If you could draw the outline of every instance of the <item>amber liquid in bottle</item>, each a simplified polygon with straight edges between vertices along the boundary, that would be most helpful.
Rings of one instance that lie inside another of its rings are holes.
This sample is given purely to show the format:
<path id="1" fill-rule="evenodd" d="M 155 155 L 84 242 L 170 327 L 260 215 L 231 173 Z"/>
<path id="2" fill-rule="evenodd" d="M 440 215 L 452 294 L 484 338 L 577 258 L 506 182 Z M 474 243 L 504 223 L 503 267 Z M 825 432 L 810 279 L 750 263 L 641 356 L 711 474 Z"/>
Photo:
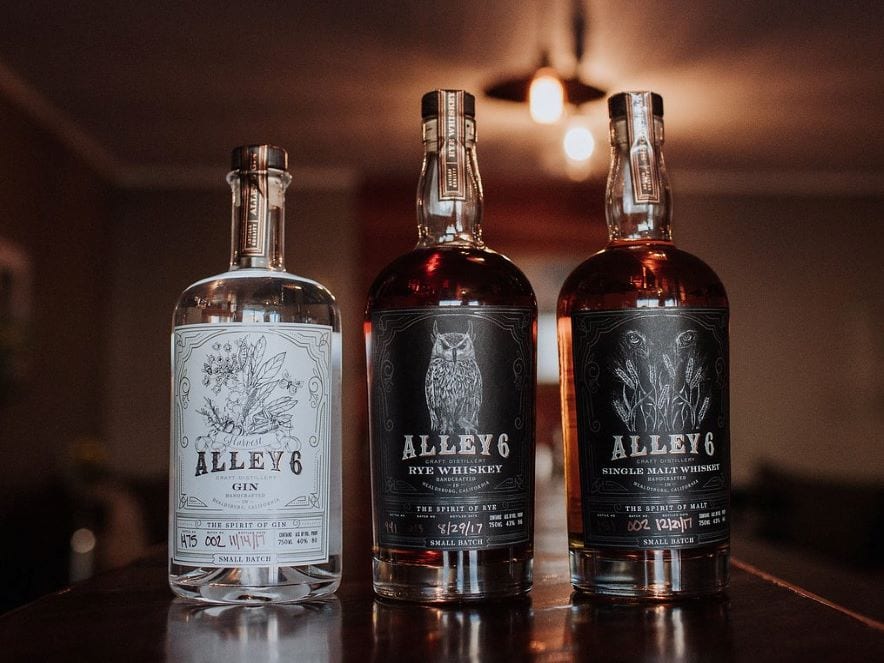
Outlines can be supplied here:
<path id="1" fill-rule="evenodd" d="M 711 594 L 725 589 L 728 577 L 729 544 L 725 542 L 688 548 L 662 547 L 646 549 L 587 546 L 584 535 L 584 496 L 582 491 L 572 335 L 572 315 L 582 311 L 609 311 L 645 308 L 680 308 L 727 309 L 728 302 L 724 287 L 712 269 L 696 257 L 673 246 L 670 233 L 670 192 L 660 149 L 662 142 L 662 119 L 655 117 L 657 144 L 656 156 L 662 181 L 660 203 L 636 204 L 633 200 L 625 119 L 612 119 L 612 163 L 608 181 L 606 207 L 610 241 L 607 247 L 578 266 L 563 285 L 558 302 L 557 320 L 565 462 L 567 514 L 572 585 L 579 590 L 593 595 L 642 599 L 664 599 Z"/>
<path id="2" fill-rule="evenodd" d="M 438 159 L 432 128 L 428 133 L 425 119 L 425 155 L 418 192 L 419 242 L 415 249 L 394 261 L 379 274 L 369 291 L 364 328 L 370 386 L 378 369 L 372 362 L 372 317 L 376 312 L 409 309 L 469 310 L 496 306 L 531 309 L 531 347 L 536 343 L 536 299 L 527 278 L 506 257 L 487 248 L 482 241 L 480 228 L 482 197 L 473 141 L 467 140 L 467 199 L 454 201 L 439 200 Z M 383 597 L 426 602 L 469 601 L 522 594 L 530 589 L 532 580 L 533 511 L 528 504 L 528 540 L 519 544 L 472 550 L 453 550 L 385 547 L 379 544 L 376 519 L 373 558 L 375 592 Z M 528 491 L 533 502 L 533 425 L 530 437 Z M 379 454 L 377 434 L 372 432 L 372 455 Z M 532 386 L 531 413 L 533 421 L 534 366 L 532 360 L 530 380 Z M 385 480 L 373 472 L 373 494 L 377 496 L 378 482 Z"/>

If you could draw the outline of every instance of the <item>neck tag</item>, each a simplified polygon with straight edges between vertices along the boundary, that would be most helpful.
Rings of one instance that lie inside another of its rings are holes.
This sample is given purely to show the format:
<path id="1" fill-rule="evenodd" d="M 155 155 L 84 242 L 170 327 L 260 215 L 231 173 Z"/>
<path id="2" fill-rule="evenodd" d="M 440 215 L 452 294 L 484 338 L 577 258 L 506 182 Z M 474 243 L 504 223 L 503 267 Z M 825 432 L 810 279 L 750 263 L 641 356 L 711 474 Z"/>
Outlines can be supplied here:
<path id="1" fill-rule="evenodd" d="M 261 146 L 258 150 L 251 152 L 248 167 L 240 178 L 239 207 L 240 229 L 239 246 L 241 255 L 251 257 L 264 257 L 268 255 L 268 248 L 266 244 L 268 208 L 268 174 L 267 170 L 268 154 L 267 146 Z"/>
<path id="2" fill-rule="evenodd" d="M 629 159 L 634 199 L 635 203 L 660 203 L 662 190 L 660 174 L 655 152 L 655 132 L 651 92 L 631 92 L 627 94 L 627 137 L 629 144 Z"/>
<path id="3" fill-rule="evenodd" d="M 464 110 L 464 93 L 460 90 L 437 90 L 437 101 L 438 117 L 437 128 L 439 176 L 439 197 L 443 200 L 466 200 L 466 155 L 465 142 L 466 130 Z"/>

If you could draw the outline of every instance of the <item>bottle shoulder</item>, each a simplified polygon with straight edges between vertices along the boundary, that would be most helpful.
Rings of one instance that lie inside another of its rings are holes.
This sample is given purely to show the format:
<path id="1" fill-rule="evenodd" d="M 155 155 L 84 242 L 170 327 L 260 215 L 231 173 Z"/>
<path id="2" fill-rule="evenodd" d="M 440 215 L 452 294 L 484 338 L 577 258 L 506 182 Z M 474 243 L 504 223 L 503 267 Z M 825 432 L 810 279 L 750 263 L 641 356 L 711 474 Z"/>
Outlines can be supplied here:
<path id="1" fill-rule="evenodd" d="M 581 263 L 564 282 L 559 299 L 559 309 L 590 309 L 629 308 L 637 306 L 694 306 L 727 307 L 727 296 L 723 284 L 711 267 L 698 257 L 667 242 L 612 244 Z"/>
<path id="2" fill-rule="evenodd" d="M 527 306 L 536 310 L 536 299 L 529 281 L 517 266 L 505 256 L 490 249 L 470 246 L 434 246 L 417 248 L 400 256 L 380 271 L 370 289 L 367 310 L 436 306 L 442 304 Z"/>
<path id="3" fill-rule="evenodd" d="M 243 294 L 250 292 L 262 294 L 278 289 L 297 294 L 300 299 L 305 299 L 315 303 L 335 303 L 335 298 L 328 288 L 317 281 L 286 272 L 263 269 L 240 269 L 223 272 L 194 282 L 182 292 L 182 299 L 196 295 L 221 296 L 225 293 L 235 292 Z"/>
<path id="4" fill-rule="evenodd" d="M 285 272 L 257 269 L 240 269 L 221 273 L 195 282 L 183 291 L 178 300 L 173 315 L 173 325 L 213 322 L 300 322 L 330 325 L 337 328 L 339 324 L 339 312 L 334 296 L 326 287 L 316 281 Z"/>
<path id="5" fill-rule="evenodd" d="M 188 289 L 206 286 L 214 288 L 224 284 L 234 287 L 251 283 L 261 283 L 300 286 L 306 290 L 324 294 L 333 299 L 334 297 L 327 287 L 317 281 L 285 271 L 277 271 L 266 269 L 236 269 L 217 274 L 197 281 L 190 285 Z"/>

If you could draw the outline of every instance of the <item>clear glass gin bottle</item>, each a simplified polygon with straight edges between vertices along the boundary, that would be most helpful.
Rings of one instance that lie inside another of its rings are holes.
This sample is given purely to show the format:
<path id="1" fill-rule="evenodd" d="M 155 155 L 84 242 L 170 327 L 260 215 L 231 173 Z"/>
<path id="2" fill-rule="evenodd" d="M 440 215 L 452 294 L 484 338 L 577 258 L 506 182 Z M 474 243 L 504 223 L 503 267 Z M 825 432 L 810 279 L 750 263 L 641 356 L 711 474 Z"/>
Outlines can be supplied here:
<path id="1" fill-rule="evenodd" d="M 169 551 L 169 583 L 175 594 L 186 598 L 227 603 L 291 602 L 321 597 L 336 591 L 341 575 L 341 365 L 340 316 L 333 296 L 322 285 L 284 271 L 284 195 L 290 181 L 285 150 L 268 144 L 235 148 L 229 180 L 233 195 L 231 262 L 229 271 L 193 284 L 182 293 L 173 315 Z"/>
<path id="2" fill-rule="evenodd" d="M 418 246 L 383 269 L 370 289 L 365 320 L 369 389 L 374 528 L 374 589 L 382 597 L 429 602 L 468 601 L 525 593 L 532 585 L 536 300 L 528 280 L 508 259 L 486 247 L 481 235 L 482 191 L 475 150 L 475 97 L 460 90 L 437 90 L 422 97 L 424 157 L 417 197 Z"/>
<path id="3" fill-rule="evenodd" d="M 606 248 L 581 264 L 566 280 L 558 301 L 558 325 L 571 575 L 574 587 L 587 593 L 635 598 L 664 599 L 710 594 L 722 590 L 727 584 L 729 545 L 728 299 L 720 280 L 704 262 L 672 245 L 670 190 L 663 157 L 663 98 L 649 92 L 626 92 L 609 98 L 612 161 L 607 184 L 606 211 L 610 241 Z"/>

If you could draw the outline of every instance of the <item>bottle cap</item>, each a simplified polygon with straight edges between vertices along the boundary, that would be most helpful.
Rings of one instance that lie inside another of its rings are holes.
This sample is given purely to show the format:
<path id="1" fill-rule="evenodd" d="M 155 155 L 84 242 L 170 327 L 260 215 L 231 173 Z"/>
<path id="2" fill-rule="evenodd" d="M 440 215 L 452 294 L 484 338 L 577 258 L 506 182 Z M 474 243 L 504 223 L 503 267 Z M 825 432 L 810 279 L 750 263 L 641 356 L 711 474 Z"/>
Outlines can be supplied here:
<path id="1" fill-rule="evenodd" d="M 424 94 L 421 101 L 421 111 L 422 119 L 428 119 L 438 117 L 437 96 L 438 89 Z M 470 93 L 464 91 L 463 96 L 464 115 L 471 118 L 475 119 L 475 97 Z"/>
<path id="2" fill-rule="evenodd" d="M 627 118 L 627 99 L 630 94 L 642 94 L 643 92 L 639 91 L 637 92 L 621 92 L 611 96 L 608 100 L 609 118 L 613 119 Z M 663 105 L 663 99 L 659 94 L 651 92 L 653 115 L 662 118 L 664 114 Z"/>
<path id="3" fill-rule="evenodd" d="M 231 170 L 248 170 L 263 171 L 268 169 L 287 170 L 287 151 L 280 147 L 266 144 L 240 146 L 232 150 L 231 157 Z"/>

